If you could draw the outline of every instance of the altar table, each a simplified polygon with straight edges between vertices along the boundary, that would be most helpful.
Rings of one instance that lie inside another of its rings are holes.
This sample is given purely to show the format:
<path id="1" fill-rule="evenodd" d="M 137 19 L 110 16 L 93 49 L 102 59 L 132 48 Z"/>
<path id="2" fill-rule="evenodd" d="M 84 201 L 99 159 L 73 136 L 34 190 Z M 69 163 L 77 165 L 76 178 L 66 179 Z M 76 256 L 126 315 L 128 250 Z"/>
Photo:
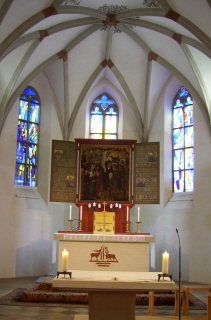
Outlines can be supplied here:
<path id="1" fill-rule="evenodd" d="M 113 319 L 118 320 L 135 320 L 135 309 L 136 293 L 143 291 L 163 291 L 174 290 L 176 286 L 174 281 L 168 280 L 162 280 L 158 281 L 158 272 L 132 272 L 90 271 L 72 270 L 72 278 L 65 277 L 61 275 L 53 279 L 53 287 L 85 290 L 88 291 L 89 299 L 89 320 L 109 320 Z"/>
<path id="2" fill-rule="evenodd" d="M 113 235 L 65 233 L 54 233 L 54 240 L 59 241 L 58 264 L 58 270 L 61 271 L 62 261 L 62 252 L 65 248 L 69 252 L 68 263 L 68 268 L 76 270 L 84 270 L 97 271 L 101 269 L 103 271 L 140 272 L 149 272 L 150 256 L 150 244 L 154 241 L 154 237 L 149 234 L 138 234 L 134 235 L 127 234 L 121 235 L 117 234 Z"/>

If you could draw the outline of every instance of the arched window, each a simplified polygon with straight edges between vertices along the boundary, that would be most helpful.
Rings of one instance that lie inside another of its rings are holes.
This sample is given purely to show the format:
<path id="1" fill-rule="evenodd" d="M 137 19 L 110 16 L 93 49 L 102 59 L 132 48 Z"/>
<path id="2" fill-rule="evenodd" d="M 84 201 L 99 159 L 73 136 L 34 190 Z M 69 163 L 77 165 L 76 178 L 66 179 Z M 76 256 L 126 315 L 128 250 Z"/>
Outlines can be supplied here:
<path id="1" fill-rule="evenodd" d="M 174 100 L 173 107 L 173 167 L 174 183 L 173 192 L 189 192 L 193 191 L 194 187 L 194 131 L 193 102 L 192 98 L 186 88 L 182 87 L 179 91 Z"/>
<path id="2" fill-rule="evenodd" d="M 107 94 L 105 93 L 97 97 L 92 104 L 90 110 L 90 138 L 93 139 L 118 139 L 118 108 L 115 101 Z"/>
<path id="3" fill-rule="evenodd" d="M 32 87 L 27 87 L 22 93 L 19 100 L 18 119 L 16 154 L 15 185 L 36 186 L 37 182 L 37 163 L 39 135 L 40 102 L 39 96 L 37 93 Z"/>

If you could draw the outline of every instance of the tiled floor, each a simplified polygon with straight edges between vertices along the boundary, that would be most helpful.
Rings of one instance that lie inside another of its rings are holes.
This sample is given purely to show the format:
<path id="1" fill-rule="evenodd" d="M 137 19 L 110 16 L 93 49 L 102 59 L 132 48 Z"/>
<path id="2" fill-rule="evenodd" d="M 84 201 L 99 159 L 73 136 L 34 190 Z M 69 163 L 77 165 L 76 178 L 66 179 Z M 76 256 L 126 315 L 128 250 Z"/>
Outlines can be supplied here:
<path id="1" fill-rule="evenodd" d="M 7 320 L 11 319 L 16 320 L 70 320 L 88 320 L 88 308 L 86 307 L 66 308 L 68 307 L 50 307 L 17 306 L 0 305 L 0 320 Z M 25 288 L 36 281 L 41 281 L 43 278 L 35 277 L 28 278 L 4 279 L 0 279 L 0 297 L 1 297 L 14 290 L 18 288 Z M 155 316 L 150 316 L 147 309 L 136 309 L 136 320 L 150 320 L 150 318 L 154 320 L 174 319 L 178 319 L 178 316 L 175 316 L 173 310 L 162 309 L 155 309 Z M 182 320 L 206 320 L 207 318 L 206 314 L 207 314 L 206 310 L 191 310 L 189 318 L 182 314 L 181 317 Z M 206 303 L 207 303 L 207 291 L 194 291 L 193 294 Z M 115 319 L 108 319 L 111 320 L 117 320 Z"/>

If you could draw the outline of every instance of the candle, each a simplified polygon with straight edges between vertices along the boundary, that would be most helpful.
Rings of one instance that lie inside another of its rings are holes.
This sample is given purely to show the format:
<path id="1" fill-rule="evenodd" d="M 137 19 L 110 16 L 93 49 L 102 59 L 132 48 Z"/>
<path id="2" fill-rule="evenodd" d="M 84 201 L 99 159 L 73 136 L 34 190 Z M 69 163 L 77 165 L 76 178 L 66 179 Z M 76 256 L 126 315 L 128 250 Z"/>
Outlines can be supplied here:
<path id="1" fill-rule="evenodd" d="M 96 205 L 95 201 L 93 204 L 93 207 L 97 206 Z"/>
<path id="2" fill-rule="evenodd" d="M 89 208 L 91 208 L 91 204 L 89 202 L 88 207 Z"/>
<path id="3" fill-rule="evenodd" d="M 140 207 L 138 207 L 138 222 L 140 222 Z"/>
<path id="4" fill-rule="evenodd" d="M 80 206 L 80 220 L 82 220 L 82 206 Z"/>
<path id="5" fill-rule="evenodd" d="M 116 202 L 115 207 L 118 207 L 118 203 L 117 204 Z"/>
<path id="6" fill-rule="evenodd" d="M 110 208 L 112 209 L 113 208 L 113 204 L 110 204 Z"/>
<path id="7" fill-rule="evenodd" d="M 63 252 L 62 250 L 62 271 L 67 271 L 68 269 L 68 256 L 69 254 L 66 250 L 65 248 Z"/>
<path id="8" fill-rule="evenodd" d="M 165 253 L 163 253 L 162 258 L 162 273 L 167 274 L 168 274 L 169 259 L 169 255 L 165 250 Z"/>
<path id="9" fill-rule="evenodd" d="M 70 204 L 70 211 L 69 220 L 72 220 L 72 206 Z"/>
<path id="10" fill-rule="evenodd" d="M 101 208 L 101 204 L 98 204 L 98 208 Z"/>
<path id="11" fill-rule="evenodd" d="M 129 221 L 129 207 L 127 207 L 127 215 L 126 220 Z"/>
<path id="12" fill-rule="evenodd" d="M 120 209 L 122 207 L 120 203 L 119 206 Z"/>

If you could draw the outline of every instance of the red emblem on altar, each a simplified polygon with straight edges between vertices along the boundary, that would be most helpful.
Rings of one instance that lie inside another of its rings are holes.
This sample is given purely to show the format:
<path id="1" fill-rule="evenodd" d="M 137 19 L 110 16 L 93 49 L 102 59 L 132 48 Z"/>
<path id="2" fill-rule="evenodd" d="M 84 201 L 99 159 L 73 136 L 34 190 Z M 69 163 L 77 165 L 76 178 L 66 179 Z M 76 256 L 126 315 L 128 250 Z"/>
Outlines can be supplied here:
<path id="1" fill-rule="evenodd" d="M 115 254 L 109 252 L 109 250 L 107 246 L 103 245 L 100 249 L 92 250 L 95 251 L 90 254 L 90 258 L 89 262 L 93 262 L 97 264 L 100 267 L 109 267 L 111 263 L 117 263 L 118 261 Z"/>

